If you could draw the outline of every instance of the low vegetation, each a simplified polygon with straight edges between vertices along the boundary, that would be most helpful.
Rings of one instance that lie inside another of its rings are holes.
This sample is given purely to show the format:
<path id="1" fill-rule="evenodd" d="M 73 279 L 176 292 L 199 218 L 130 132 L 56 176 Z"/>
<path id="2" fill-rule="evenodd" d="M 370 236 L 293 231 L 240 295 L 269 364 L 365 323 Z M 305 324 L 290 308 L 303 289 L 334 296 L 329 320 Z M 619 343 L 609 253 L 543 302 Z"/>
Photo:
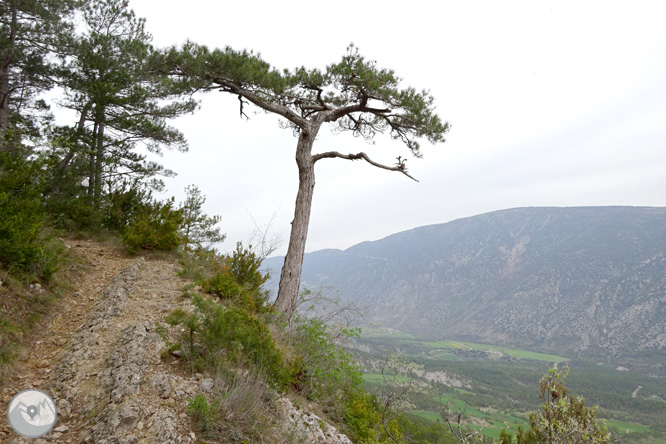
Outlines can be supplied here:
<path id="1" fill-rule="evenodd" d="M 376 399 L 365 391 L 360 372 L 349 353 L 335 343 L 333 336 L 321 320 L 295 315 L 287 322 L 266 303 L 267 295 L 262 286 L 268 277 L 258 270 L 262 259 L 251 250 L 239 244 L 231 255 L 196 253 L 188 256 L 186 270 L 195 277 L 201 291 L 189 290 L 185 296 L 191 298 L 194 309 L 190 314 L 179 309 L 168 315 L 165 321 L 174 328 L 162 330 L 165 338 L 170 338 L 169 354 L 164 357 L 178 356 L 185 370 L 208 373 L 215 381 L 214 390 L 209 397 L 199 396 L 191 401 L 189 410 L 208 439 L 224 439 L 230 442 L 293 442 L 294 437 L 286 437 L 272 402 L 286 395 L 332 422 L 358 443 L 390 443 L 383 425 L 396 436 L 401 436 L 397 422 L 383 423 Z M 357 334 L 354 330 L 344 330 L 343 337 Z"/>
<path id="2" fill-rule="evenodd" d="M 496 346 L 464 343 L 457 341 L 423 341 L 412 335 L 394 330 L 365 329 L 353 352 L 365 367 L 364 379 L 371 392 L 381 394 L 384 389 L 381 367 L 387 351 L 402 354 L 404 361 L 400 369 L 402 381 L 413 380 L 413 386 L 420 388 L 408 394 L 409 413 L 443 425 L 446 415 L 443 410 L 449 411 L 449 417 L 464 412 L 465 426 L 478 431 L 488 439 L 499 439 L 502 428 L 513 434 L 518 428 L 529 429 L 528 413 L 539 410 L 542 402 L 537 396 L 540 378 L 557 360 L 547 362 L 541 354 L 511 349 L 516 353 L 498 355 Z M 638 373 L 619 370 L 613 367 L 577 360 L 566 360 L 566 366 L 572 370 L 566 382 L 572 391 L 583 396 L 589 405 L 599 406 L 598 413 L 615 439 L 621 437 L 620 442 L 633 443 L 664 442 L 663 418 L 666 413 L 666 402 L 661 401 L 666 395 L 666 389 L 662 378 L 647 377 Z M 447 375 L 449 380 L 435 379 L 437 375 Z M 446 355 L 430 353 L 433 350 L 446 351 Z M 640 384 L 641 388 L 634 398 L 635 391 Z M 565 364 L 560 357 L 560 366 Z"/>

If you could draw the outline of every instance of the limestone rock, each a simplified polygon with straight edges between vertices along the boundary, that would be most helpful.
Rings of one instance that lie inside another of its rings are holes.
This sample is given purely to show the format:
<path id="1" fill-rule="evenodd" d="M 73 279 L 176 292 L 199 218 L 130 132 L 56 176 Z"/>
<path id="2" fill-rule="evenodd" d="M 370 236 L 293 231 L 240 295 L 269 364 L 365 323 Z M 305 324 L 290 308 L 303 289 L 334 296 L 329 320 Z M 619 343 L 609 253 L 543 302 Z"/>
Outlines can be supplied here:
<path id="1" fill-rule="evenodd" d="M 353 444 L 347 436 L 337 431 L 337 429 L 329 424 L 313 413 L 301 410 L 295 407 L 288 398 L 281 398 L 276 401 L 278 410 L 286 422 L 286 429 L 290 432 L 295 432 L 297 436 L 304 440 L 309 444 Z"/>

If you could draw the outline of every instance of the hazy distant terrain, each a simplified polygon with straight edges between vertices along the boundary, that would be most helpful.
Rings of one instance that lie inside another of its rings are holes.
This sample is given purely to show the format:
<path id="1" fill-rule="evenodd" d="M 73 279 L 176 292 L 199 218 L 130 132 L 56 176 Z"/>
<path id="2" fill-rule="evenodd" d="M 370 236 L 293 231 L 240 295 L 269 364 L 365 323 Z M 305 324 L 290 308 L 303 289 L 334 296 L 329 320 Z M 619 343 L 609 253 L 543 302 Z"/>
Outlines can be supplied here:
<path id="1" fill-rule="evenodd" d="M 666 208 L 630 207 L 582 207 L 578 208 L 523 208 L 499 211 L 437 225 L 426 226 L 395 234 L 374 242 L 365 242 L 344 250 L 324 250 L 306 254 L 301 283 L 306 287 L 333 286 L 343 296 L 368 306 L 368 321 L 429 337 L 466 340 L 520 346 L 568 356 L 578 356 L 620 363 L 632 367 L 647 365 L 650 372 L 666 373 Z M 269 258 L 265 265 L 279 271 L 283 258 Z"/>

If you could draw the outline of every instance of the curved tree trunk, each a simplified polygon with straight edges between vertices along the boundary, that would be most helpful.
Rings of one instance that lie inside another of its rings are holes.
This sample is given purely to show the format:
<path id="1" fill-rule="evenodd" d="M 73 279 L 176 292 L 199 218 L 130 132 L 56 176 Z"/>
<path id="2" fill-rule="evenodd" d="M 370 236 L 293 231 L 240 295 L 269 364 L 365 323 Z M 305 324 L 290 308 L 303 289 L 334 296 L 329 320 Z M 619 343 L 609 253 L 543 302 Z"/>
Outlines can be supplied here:
<path id="1" fill-rule="evenodd" d="M 284 264 L 281 273 L 277 298 L 275 302 L 275 307 L 289 318 L 295 309 L 298 299 L 302 266 L 309 223 L 315 182 L 314 169 L 314 162 L 311 151 L 318 127 L 304 130 L 300 134 L 297 148 L 296 159 L 299 171 L 299 186 L 296 201 L 294 218 L 292 224 L 289 242 Z"/>

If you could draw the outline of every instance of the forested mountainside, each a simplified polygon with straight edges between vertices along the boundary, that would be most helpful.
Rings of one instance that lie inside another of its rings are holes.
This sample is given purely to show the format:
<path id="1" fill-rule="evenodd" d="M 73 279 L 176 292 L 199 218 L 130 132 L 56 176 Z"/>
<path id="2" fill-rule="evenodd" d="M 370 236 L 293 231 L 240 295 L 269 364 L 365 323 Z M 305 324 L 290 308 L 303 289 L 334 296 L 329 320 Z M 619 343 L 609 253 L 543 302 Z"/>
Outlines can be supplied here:
<path id="1" fill-rule="evenodd" d="M 522 208 L 499 211 L 441 224 L 421 227 L 395 234 L 377 241 L 360 243 L 346 250 L 324 250 L 306 254 L 301 286 L 310 288 L 324 285 L 339 290 L 341 296 L 368 306 L 368 321 L 431 337 L 454 338 L 527 347 L 562 354 L 632 364 L 638 356 L 654 371 L 664 373 L 666 367 L 666 208 L 630 207 L 580 207 L 576 208 Z M 279 271 L 282 258 L 269 258 L 264 265 Z"/>

